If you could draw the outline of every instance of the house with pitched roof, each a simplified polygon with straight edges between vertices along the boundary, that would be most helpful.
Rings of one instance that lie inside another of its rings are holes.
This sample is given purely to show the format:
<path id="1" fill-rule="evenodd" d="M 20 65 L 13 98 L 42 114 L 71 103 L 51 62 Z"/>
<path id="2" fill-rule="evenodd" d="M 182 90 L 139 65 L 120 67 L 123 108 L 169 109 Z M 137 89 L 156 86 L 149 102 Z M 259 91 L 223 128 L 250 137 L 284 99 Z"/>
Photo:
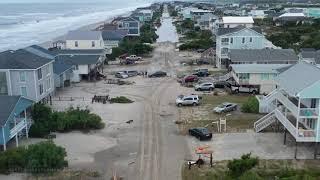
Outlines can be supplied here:
<path id="1" fill-rule="evenodd" d="M 0 53 L 0 95 L 20 95 L 33 101 L 38 102 L 48 102 L 53 94 L 54 90 L 54 81 L 53 66 L 54 58 L 41 53 L 34 50 L 26 49 L 21 49 L 13 51 L 11 50 Z"/>
<path id="2" fill-rule="evenodd" d="M 0 95 L 0 145 L 3 147 L 3 151 L 7 149 L 7 144 L 10 140 L 15 138 L 17 148 L 19 144 L 19 137 L 21 137 L 21 135 L 26 135 L 27 139 L 28 138 L 28 134 L 31 123 L 30 113 L 31 107 L 34 102 L 31 100 L 27 98 L 20 96 L 14 96 Z"/>
<path id="3" fill-rule="evenodd" d="M 89 31 L 78 30 L 74 31 L 69 31 L 66 36 L 65 40 L 66 44 L 65 43 L 66 49 L 79 49 L 77 50 L 86 49 L 104 49 L 104 44 L 102 36 L 100 31 Z"/>
<path id="4" fill-rule="evenodd" d="M 114 19 L 112 23 L 117 25 L 117 29 L 122 30 L 127 30 L 128 32 L 127 36 L 140 36 L 140 27 L 141 25 L 139 19 L 134 17 L 119 17 L 115 19 Z"/>
<path id="5" fill-rule="evenodd" d="M 269 41 L 268 41 L 262 33 L 260 28 L 256 27 L 249 28 L 244 26 L 238 26 L 234 28 L 218 28 L 217 32 L 216 33 L 216 66 L 219 68 L 228 68 L 229 62 L 229 53 L 231 49 L 256 49 L 273 48 L 277 48 Z"/>
<path id="6" fill-rule="evenodd" d="M 285 69 L 291 67 L 291 65 L 289 64 L 232 64 L 230 65 L 231 71 L 231 76 L 233 80 L 234 80 L 236 85 L 242 86 L 253 87 L 257 88 L 259 93 L 262 94 L 268 94 L 274 90 L 275 88 L 276 90 L 276 84 L 275 80 L 278 75 Z"/>
<path id="7" fill-rule="evenodd" d="M 276 77 L 277 88 L 266 96 L 257 96 L 260 112 L 269 112 L 264 116 L 253 124 L 256 132 L 260 132 L 269 126 L 277 122 L 281 124 L 284 129 L 284 144 L 286 141 L 286 134 L 290 133 L 296 143 L 295 158 L 297 157 L 297 144 L 306 142 L 313 143 L 315 148 L 314 154 L 314 158 L 316 158 L 318 154 L 317 146 L 320 139 L 320 117 L 319 112 L 320 108 L 319 104 L 320 100 L 320 69 L 313 65 L 303 62 L 294 65 L 288 69 L 279 74 L 277 78 Z"/>
<path id="8" fill-rule="evenodd" d="M 124 37 L 127 36 L 128 32 L 127 30 L 109 30 L 105 31 L 102 31 L 102 36 L 104 41 L 104 45 L 106 50 L 106 54 L 111 54 L 112 52 L 112 48 L 119 47 L 119 44 L 121 40 L 123 40 Z"/>
<path id="9" fill-rule="evenodd" d="M 320 50 L 316 50 L 313 48 L 302 48 L 301 51 L 298 56 L 299 56 L 299 60 L 302 61 L 312 64 L 319 66 L 320 64 Z"/>

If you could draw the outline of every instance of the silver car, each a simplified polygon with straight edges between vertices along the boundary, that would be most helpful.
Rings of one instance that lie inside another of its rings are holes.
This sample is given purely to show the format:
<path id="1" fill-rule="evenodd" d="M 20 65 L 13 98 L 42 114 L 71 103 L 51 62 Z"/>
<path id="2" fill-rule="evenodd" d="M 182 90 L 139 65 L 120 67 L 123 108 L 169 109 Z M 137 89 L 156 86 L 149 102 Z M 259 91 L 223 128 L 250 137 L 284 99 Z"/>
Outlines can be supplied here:
<path id="1" fill-rule="evenodd" d="M 206 82 L 208 83 L 203 83 L 195 85 L 195 90 L 198 91 L 205 91 L 203 90 L 208 91 L 213 91 L 214 89 L 215 88 L 213 83 L 210 83 Z"/>
<path id="2" fill-rule="evenodd" d="M 234 111 L 237 109 L 237 104 L 233 103 L 226 102 L 224 103 L 223 103 L 220 105 L 214 108 L 213 111 L 217 113 L 224 113 Z"/>
<path id="3" fill-rule="evenodd" d="M 177 97 L 176 101 L 176 105 L 180 107 L 184 105 L 192 105 L 194 106 L 199 105 L 199 96 L 197 95 L 191 95 L 187 96 L 181 95 Z"/>

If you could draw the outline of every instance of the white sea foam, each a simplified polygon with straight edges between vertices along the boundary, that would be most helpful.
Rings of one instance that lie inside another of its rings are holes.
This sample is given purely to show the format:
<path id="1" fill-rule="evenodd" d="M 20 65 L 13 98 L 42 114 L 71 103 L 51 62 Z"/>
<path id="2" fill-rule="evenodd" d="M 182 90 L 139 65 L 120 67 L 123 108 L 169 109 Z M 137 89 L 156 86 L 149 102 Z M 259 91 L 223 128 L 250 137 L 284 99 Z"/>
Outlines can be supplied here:
<path id="1" fill-rule="evenodd" d="M 132 11 L 138 7 L 150 5 L 148 4 L 144 4 L 142 5 L 136 6 L 100 12 L 94 12 L 77 16 L 62 16 L 47 20 L 44 20 L 40 17 L 38 21 L 24 22 L 2 29 L 0 27 L 0 51 L 11 49 L 15 49 L 22 48 L 34 44 L 39 44 L 53 39 L 64 34 L 68 31 L 77 29 L 84 26 L 103 21 L 110 18 Z"/>

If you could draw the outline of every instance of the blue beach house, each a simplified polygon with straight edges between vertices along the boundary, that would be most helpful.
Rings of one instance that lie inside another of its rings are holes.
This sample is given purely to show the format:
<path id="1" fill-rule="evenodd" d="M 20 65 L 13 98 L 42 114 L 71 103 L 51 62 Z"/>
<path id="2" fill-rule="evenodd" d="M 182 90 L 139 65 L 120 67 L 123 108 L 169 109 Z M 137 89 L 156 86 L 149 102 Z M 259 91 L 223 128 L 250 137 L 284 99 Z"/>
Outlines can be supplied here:
<path id="1" fill-rule="evenodd" d="M 28 134 L 29 128 L 31 125 L 30 110 L 33 103 L 33 101 L 24 97 L 20 96 L 0 96 L 0 145 L 3 147 L 3 151 L 7 149 L 7 144 L 11 139 L 15 138 L 16 144 L 17 147 L 19 144 L 19 137 L 23 136 L 25 135 L 28 139 Z"/>

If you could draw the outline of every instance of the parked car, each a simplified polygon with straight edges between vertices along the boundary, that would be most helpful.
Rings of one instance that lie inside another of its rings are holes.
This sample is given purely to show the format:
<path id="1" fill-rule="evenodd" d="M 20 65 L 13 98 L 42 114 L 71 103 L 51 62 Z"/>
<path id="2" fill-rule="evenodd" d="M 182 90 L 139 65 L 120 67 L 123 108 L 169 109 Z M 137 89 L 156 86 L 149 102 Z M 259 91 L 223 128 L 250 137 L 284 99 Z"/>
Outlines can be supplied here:
<path id="1" fill-rule="evenodd" d="M 125 58 L 128 60 L 138 61 L 142 59 L 141 57 L 135 55 L 131 55 Z"/>
<path id="2" fill-rule="evenodd" d="M 115 75 L 115 77 L 124 79 L 130 77 L 124 72 L 117 72 Z"/>
<path id="3" fill-rule="evenodd" d="M 136 76 L 140 73 L 138 71 L 123 71 L 130 77 Z"/>
<path id="4" fill-rule="evenodd" d="M 216 81 L 218 82 L 214 82 L 215 89 L 216 88 L 226 88 L 226 87 L 230 88 L 231 86 L 231 85 L 229 82 L 225 81 Z"/>
<path id="5" fill-rule="evenodd" d="M 167 73 L 163 71 L 158 71 L 156 72 L 155 72 L 151 74 L 150 74 L 147 76 L 151 78 L 158 77 L 163 77 L 167 76 Z"/>
<path id="6" fill-rule="evenodd" d="M 215 107 L 213 111 L 217 113 L 224 113 L 234 111 L 237 109 L 237 104 L 233 103 L 232 103 L 227 102 L 223 103 L 220 105 L 216 107 Z"/>
<path id="7" fill-rule="evenodd" d="M 200 77 L 206 77 L 210 75 L 211 74 L 207 71 L 200 71 L 202 70 L 198 71 L 192 74 L 197 76 Z"/>
<path id="8" fill-rule="evenodd" d="M 210 61 L 205 59 L 200 59 L 195 62 L 199 65 L 209 65 L 210 63 Z"/>
<path id="9" fill-rule="evenodd" d="M 197 138 L 201 141 L 204 140 L 208 140 L 212 139 L 212 133 L 210 132 L 209 131 L 207 128 L 201 127 L 196 127 L 198 128 L 193 128 L 189 129 L 189 135 L 193 136 Z"/>
<path id="10" fill-rule="evenodd" d="M 234 93 L 247 93 L 258 94 L 259 92 L 259 88 L 251 85 L 242 85 L 240 86 L 231 86 L 231 91 Z"/>
<path id="11" fill-rule="evenodd" d="M 198 91 L 203 91 L 204 90 L 209 91 L 213 91 L 215 87 L 213 83 L 207 82 L 208 83 L 203 83 L 195 85 L 195 90 Z"/>
<path id="12" fill-rule="evenodd" d="M 177 97 L 176 100 L 176 105 L 180 107 L 184 105 L 192 105 L 194 106 L 199 105 L 199 96 L 197 95 L 191 95 L 187 96 L 181 95 Z"/>
<path id="13" fill-rule="evenodd" d="M 197 49 L 197 53 L 202 53 L 207 50 L 203 49 Z"/>
<path id="14" fill-rule="evenodd" d="M 199 80 L 198 76 L 194 75 L 188 75 L 184 77 L 182 81 L 183 82 L 187 83 L 190 82 L 197 82 Z"/>

